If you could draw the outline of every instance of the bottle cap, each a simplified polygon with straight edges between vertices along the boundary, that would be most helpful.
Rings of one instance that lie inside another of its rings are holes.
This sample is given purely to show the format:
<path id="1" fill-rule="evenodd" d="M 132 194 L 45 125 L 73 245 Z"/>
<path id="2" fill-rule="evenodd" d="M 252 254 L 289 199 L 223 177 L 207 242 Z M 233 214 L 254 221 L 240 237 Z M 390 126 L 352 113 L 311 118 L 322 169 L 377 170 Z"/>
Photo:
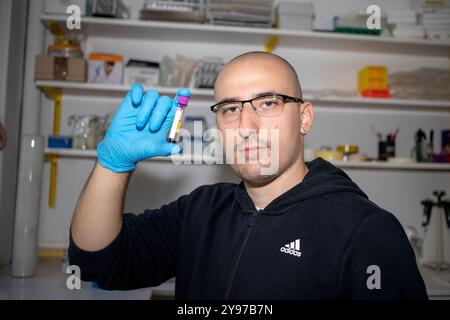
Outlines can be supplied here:
<path id="1" fill-rule="evenodd" d="M 178 99 L 177 103 L 182 105 L 186 106 L 188 105 L 189 97 L 185 96 L 179 96 Z"/>

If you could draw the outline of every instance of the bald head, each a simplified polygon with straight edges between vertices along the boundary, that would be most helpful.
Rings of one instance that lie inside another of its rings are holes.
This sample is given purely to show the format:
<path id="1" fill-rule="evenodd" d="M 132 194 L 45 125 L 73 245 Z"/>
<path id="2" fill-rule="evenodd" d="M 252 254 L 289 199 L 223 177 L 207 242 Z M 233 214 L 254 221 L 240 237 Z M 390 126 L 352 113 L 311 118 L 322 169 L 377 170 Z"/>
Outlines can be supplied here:
<path id="1" fill-rule="evenodd" d="M 284 80 L 288 82 L 289 86 L 293 88 L 293 92 L 296 97 L 302 97 L 302 92 L 300 82 L 297 73 L 292 65 L 287 61 L 283 58 L 275 54 L 261 51 L 252 51 L 240 55 L 234 58 L 227 63 L 218 78 L 216 84 L 216 91 L 217 89 L 217 85 L 220 81 L 221 76 L 225 76 L 231 68 L 232 69 L 239 70 L 242 66 L 251 64 L 258 68 L 267 69 L 268 65 L 275 66 L 278 68 L 282 68 L 284 72 L 285 78 Z"/>
<path id="2" fill-rule="evenodd" d="M 283 99 L 283 103 L 273 95 L 277 95 L 301 98 L 302 94 L 298 76 L 292 65 L 278 55 L 262 52 L 248 52 L 233 59 L 227 63 L 217 78 L 215 85 L 214 98 L 218 106 L 216 110 L 216 119 L 217 127 L 222 134 L 224 147 L 227 158 L 232 160 L 231 167 L 243 179 L 247 186 L 262 186 L 270 183 L 286 172 L 286 177 L 291 177 L 291 173 L 300 168 L 303 160 L 303 137 L 311 127 L 313 115 L 312 106 L 310 102 L 297 102 Z M 241 156 L 248 160 L 260 159 L 255 163 L 238 163 L 233 161 Z M 261 173 L 267 168 L 267 164 L 276 169 L 269 174 Z M 223 121 L 226 116 L 233 118 L 233 121 Z M 270 116 L 267 111 L 278 111 Z"/>

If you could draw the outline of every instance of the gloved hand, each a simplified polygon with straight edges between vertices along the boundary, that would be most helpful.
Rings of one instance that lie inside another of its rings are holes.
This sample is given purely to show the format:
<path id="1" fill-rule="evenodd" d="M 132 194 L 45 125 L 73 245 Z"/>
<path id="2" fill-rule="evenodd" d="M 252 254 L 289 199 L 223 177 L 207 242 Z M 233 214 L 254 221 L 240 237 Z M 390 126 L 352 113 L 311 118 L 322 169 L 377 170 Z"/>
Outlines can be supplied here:
<path id="1" fill-rule="evenodd" d="M 99 162 L 104 167 L 114 172 L 126 172 L 134 170 L 138 162 L 148 158 L 159 156 L 166 156 L 179 153 L 180 149 L 177 145 L 168 142 L 167 137 L 176 112 L 178 95 L 190 96 L 189 90 L 184 88 L 179 90 L 176 96 L 173 100 L 166 96 L 161 96 L 154 90 L 149 90 L 144 96 L 144 90 L 141 84 L 134 84 L 121 104 L 118 110 L 114 116 L 104 138 L 98 145 L 97 149 Z"/>

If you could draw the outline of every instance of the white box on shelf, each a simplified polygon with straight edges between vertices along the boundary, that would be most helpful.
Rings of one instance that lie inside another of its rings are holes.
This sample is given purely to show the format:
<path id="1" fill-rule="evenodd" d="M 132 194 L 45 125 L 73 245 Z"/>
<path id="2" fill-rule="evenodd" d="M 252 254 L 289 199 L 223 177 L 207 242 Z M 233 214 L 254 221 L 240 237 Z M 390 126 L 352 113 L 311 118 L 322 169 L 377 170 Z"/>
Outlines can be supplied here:
<path id="1" fill-rule="evenodd" d="M 279 28 L 282 29 L 300 30 L 309 31 L 313 29 L 313 25 L 315 16 L 314 9 L 314 4 L 311 2 L 303 2 L 281 1 L 278 6 Z"/>
<path id="2" fill-rule="evenodd" d="M 77 5 L 80 9 L 80 13 L 82 16 L 86 15 L 86 0 L 46 0 L 45 3 L 45 7 L 44 12 L 50 14 L 67 14 L 67 8 L 72 5 Z"/>
<path id="3" fill-rule="evenodd" d="M 134 60 L 130 60 L 127 65 L 124 69 L 123 81 L 125 85 L 131 85 L 134 83 L 138 82 L 147 87 L 151 87 L 158 86 L 159 80 L 159 63 L 154 62 Z"/>
<path id="4" fill-rule="evenodd" d="M 108 54 L 98 53 L 90 53 L 88 61 L 88 82 L 93 83 L 99 83 L 112 84 L 117 85 L 122 84 L 123 68 L 123 56 L 119 55 Z"/>

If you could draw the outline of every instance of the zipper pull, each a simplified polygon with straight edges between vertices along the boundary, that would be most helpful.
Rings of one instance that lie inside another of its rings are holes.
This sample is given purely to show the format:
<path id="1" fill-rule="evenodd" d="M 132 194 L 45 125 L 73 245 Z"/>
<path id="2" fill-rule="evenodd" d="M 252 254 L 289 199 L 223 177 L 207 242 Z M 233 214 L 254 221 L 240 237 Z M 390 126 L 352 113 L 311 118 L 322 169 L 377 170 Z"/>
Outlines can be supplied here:
<path id="1" fill-rule="evenodd" d="M 252 227 L 254 223 L 255 219 L 258 214 L 258 211 L 255 211 L 252 215 L 249 225 L 249 227 Z"/>

